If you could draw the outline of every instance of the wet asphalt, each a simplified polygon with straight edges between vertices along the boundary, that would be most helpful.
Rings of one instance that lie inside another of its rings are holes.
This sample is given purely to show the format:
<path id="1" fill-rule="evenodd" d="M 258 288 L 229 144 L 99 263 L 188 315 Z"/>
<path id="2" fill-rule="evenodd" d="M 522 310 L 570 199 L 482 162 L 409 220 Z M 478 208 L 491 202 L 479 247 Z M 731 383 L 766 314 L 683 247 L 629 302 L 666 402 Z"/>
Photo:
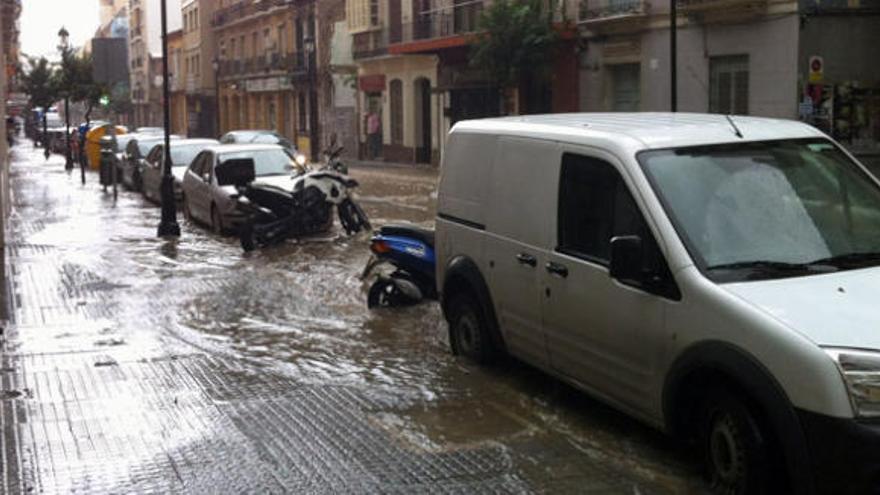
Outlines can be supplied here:
<path id="1" fill-rule="evenodd" d="M 116 201 L 97 184 L 97 174 L 88 171 L 82 186 L 79 171 L 65 172 L 63 157 L 46 159 L 23 138 L 13 152 L 11 179 L 13 202 L 3 266 L 5 328 L 2 351 L 0 414 L 4 492 L 173 492 L 424 493 L 701 493 L 704 489 L 694 457 L 669 439 L 534 369 L 512 361 L 490 368 L 476 367 L 450 354 L 442 314 L 433 302 L 402 309 L 370 311 L 366 308 L 366 284 L 358 278 L 369 256 L 367 233 L 349 238 L 337 228 L 329 234 L 244 255 L 234 237 L 219 237 L 180 217 L 182 236 L 175 242 L 155 237 L 161 210 L 135 193 L 122 191 Z M 432 228 L 435 213 L 437 170 L 388 166 L 352 168 L 352 175 L 362 183 L 357 197 L 375 225 L 404 221 Z"/>

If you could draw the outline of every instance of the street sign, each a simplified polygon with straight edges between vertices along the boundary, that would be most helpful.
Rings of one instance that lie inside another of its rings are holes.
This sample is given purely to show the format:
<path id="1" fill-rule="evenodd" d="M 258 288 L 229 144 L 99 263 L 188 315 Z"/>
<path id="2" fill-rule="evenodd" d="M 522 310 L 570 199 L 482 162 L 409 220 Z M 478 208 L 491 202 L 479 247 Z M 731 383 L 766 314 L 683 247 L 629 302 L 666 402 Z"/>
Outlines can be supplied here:
<path id="1" fill-rule="evenodd" d="M 824 59 L 820 56 L 811 56 L 809 60 L 809 77 L 808 79 L 810 83 L 821 83 L 823 79 L 824 75 Z"/>

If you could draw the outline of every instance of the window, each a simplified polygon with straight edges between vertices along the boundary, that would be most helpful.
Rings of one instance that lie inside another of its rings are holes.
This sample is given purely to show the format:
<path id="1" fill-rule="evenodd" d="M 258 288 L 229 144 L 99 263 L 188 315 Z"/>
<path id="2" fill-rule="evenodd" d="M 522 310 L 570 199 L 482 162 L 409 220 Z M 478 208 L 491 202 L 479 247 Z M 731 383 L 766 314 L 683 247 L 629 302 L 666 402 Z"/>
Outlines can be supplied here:
<path id="1" fill-rule="evenodd" d="M 612 95 L 611 110 L 617 112 L 635 112 L 640 110 L 640 65 L 636 63 L 634 64 L 620 64 L 611 66 L 612 85 Z"/>
<path id="2" fill-rule="evenodd" d="M 619 173 L 613 166 L 599 159 L 565 153 L 563 157 L 559 194 L 558 251 L 607 265 L 610 260 L 610 242 L 613 236 L 628 235 L 641 235 L 644 240 L 647 231 L 640 213 Z"/>
<path id="3" fill-rule="evenodd" d="M 557 251 L 606 266 L 610 264 L 611 241 L 614 237 L 632 235 L 640 237 L 642 241 L 641 271 L 644 276 L 641 280 L 623 282 L 649 292 L 673 299 L 680 299 L 680 293 L 652 233 L 621 176 L 613 166 L 599 159 L 567 153 L 563 156 L 561 174 L 558 213 L 558 244 Z"/>
<path id="4" fill-rule="evenodd" d="M 305 93 L 300 92 L 298 96 L 299 128 L 300 132 L 306 132 L 308 128 L 307 119 L 307 114 Z"/>
<path id="5" fill-rule="evenodd" d="M 230 57 L 237 60 L 239 58 L 239 54 L 236 50 L 236 39 L 232 37 L 229 41 L 229 53 Z"/>
<path id="6" fill-rule="evenodd" d="M 748 115 L 749 82 L 748 55 L 737 55 L 735 56 L 719 56 L 710 58 L 710 87 L 709 112 L 714 113 Z"/>
<path id="7" fill-rule="evenodd" d="M 391 135 L 393 144 L 403 144 L 403 85 L 400 79 L 395 79 L 390 82 L 389 88 L 390 98 Z"/>

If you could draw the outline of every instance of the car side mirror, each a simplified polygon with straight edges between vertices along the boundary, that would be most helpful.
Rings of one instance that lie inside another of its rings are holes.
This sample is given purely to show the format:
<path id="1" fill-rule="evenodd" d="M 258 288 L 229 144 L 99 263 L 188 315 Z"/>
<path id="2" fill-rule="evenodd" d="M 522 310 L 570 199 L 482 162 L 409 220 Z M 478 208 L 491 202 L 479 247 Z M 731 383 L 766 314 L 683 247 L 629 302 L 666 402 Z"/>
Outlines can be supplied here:
<path id="1" fill-rule="evenodd" d="M 631 235 L 626 236 L 618 236 L 611 239 L 610 277 L 619 280 L 640 281 L 642 277 L 642 265 L 643 261 L 642 256 L 642 240 L 639 236 Z"/>

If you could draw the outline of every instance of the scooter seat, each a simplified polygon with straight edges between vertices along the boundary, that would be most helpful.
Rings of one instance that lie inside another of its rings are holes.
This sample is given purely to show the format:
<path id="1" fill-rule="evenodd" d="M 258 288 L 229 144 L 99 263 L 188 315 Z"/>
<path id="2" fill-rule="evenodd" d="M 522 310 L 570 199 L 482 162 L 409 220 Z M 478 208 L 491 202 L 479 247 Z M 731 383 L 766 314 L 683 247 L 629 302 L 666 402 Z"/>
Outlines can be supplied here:
<path id="1" fill-rule="evenodd" d="M 393 224 L 381 227 L 379 231 L 380 235 L 391 236 L 409 237 L 423 242 L 431 248 L 434 249 L 435 235 L 434 231 L 418 227 L 411 225 Z"/>

